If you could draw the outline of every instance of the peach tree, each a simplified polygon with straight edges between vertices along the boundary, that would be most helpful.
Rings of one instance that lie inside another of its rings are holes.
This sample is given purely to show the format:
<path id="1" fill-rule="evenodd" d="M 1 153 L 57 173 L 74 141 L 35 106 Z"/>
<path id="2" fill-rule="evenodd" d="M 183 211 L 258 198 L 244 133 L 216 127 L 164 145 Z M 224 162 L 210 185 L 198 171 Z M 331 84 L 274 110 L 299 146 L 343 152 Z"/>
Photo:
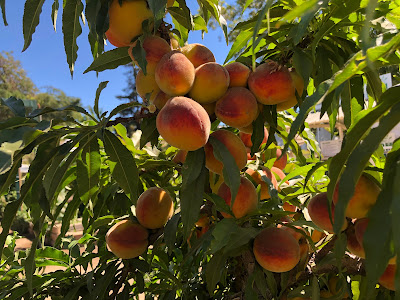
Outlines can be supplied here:
<path id="1" fill-rule="evenodd" d="M 86 24 L 93 58 L 85 72 L 100 72 L 134 62 L 137 67 L 136 89 L 142 100 L 119 105 L 109 112 L 100 113 L 99 99 L 108 82 L 101 82 L 94 94 L 93 113 L 75 104 L 59 109 L 45 107 L 31 111 L 18 98 L 0 99 L 15 117 L 0 122 L 0 195 L 7 195 L 14 184 L 24 156 L 34 155 L 17 199 L 7 203 L 1 219 L 0 248 L 0 299 L 177 299 L 399 299 L 400 270 L 396 269 L 400 252 L 400 229 L 397 217 L 400 213 L 400 139 L 393 139 L 391 147 L 385 151 L 381 143 L 400 122 L 400 87 L 384 85 L 380 75 L 389 72 L 397 83 L 400 59 L 400 2 L 388 0 L 296 0 L 238 1 L 234 6 L 244 21 L 226 20 L 222 14 L 228 10 L 217 0 L 198 0 L 196 10 L 190 10 L 185 0 L 53 0 L 52 19 L 55 24 L 60 9 L 66 58 L 72 75 L 78 52 L 77 40 Z M 333 138 L 339 121 L 345 129 L 340 149 L 331 157 L 323 157 L 313 131 L 305 120 L 317 108 L 320 116 L 328 115 L 327 126 Z M 211 24 L 219 24 L 228 44 L 229 33 L 235 36 L 223 65 L 217 64 L 211 51 L 202 45 L 187 43 L 190 32 L 202 31 L 205 40 Z M 23 15 L 24 50 L 28 49 L 40 20 L 44 0 L 26 0 Z M 33 223 L 34 238 L 30 249 L 19 250 L 15 247 L 20 234 L 9 231 L 13 220 L 20 209 L 26 210 Z M 84 121 L 68 117 L 43 120 L 39 117 L 59 110 L 79 112 Z M 77 222 L 83 225 L 83 236 L 76 240 L 68 236 L 69 227 Z M 51 245 L 45 244 L 45 236 L 57 225 L 61 232 Z M 133 117 L 119 117 L 119 112 L 136 107 Z M 6 0 L 0 0 L 3 20 L 7 26 Z M 138 126 L 129 136 L 125 125 L 134 120 Z M 105 41 L 116 47 L 104 52 Z"/>

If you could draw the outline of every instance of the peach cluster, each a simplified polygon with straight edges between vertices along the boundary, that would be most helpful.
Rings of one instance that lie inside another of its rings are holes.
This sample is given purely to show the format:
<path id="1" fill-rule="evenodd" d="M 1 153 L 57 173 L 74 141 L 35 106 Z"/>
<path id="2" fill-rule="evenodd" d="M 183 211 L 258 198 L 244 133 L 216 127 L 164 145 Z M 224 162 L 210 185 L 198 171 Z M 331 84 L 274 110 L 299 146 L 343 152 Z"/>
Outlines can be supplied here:
<path id="1" fill-rule="evenodd" d="M 124 220 L 117 223 L 109 229 L 106 235 L 106 242 L 108 249 L 118 257 L 124 259 L 128 259 L 136 257 L 144 253 L 147 249 L 149 243 L 148 240 L 148 229 L 153 229 L 162 228 L 172 216 L 174 209 L 173 200 L 166 190 L 156 187 L 151 187 L 141 194 L 136 203 L 136 217 L 138 222 L 134 222 L 130 220 Z"/>

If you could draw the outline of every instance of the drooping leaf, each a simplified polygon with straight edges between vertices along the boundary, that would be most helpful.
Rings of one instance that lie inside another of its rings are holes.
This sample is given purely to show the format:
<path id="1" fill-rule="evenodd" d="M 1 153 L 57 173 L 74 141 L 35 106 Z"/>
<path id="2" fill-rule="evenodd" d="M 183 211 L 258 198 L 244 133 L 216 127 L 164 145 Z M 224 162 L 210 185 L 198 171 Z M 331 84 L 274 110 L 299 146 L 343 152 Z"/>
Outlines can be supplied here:
<path id="1" fill-rule="evenodd" d="M 260 113 L 257 118 L 253 123 L 253 131 L 251 135 L 251 139 L 252 145 L 250 153 L 251 157 L 252 156 L 257 152 L 259 151 L 261 145 L 264 138 L 265 130 L 264 124 L 265 122 L 264 118 L 264 114 Z"/>
<path id="2" fill-rule="evenodd" d="M 152 11 L 154 18 L 154 28 L 156 32 L 162 21 L 165 14 L 165 9 L 167 2 L 167 0 L 160 0 L 162 1 L 154 0 L 149 0 L 148 3 L 149 6 L 151 11 Z"/>
<path id="3" fill-rule="evenodd" d="M 3 22 L 5 26 L 9 26 L 8 25 L 6 18 L 5 5 L 5 0 L 0 0 L 0 8 L 2 12 Z"/>
<path id="4" fill-rule="evenodd" d="M 246 46 L 253 35 L 253 32 L 251 31 L 241 31 L 237 37 L 236 38 L 224 62 L 225 65 L 232 57 L 233 57 L 242 49 Z"/>
<path id="5" fill-rule="evenodd" d="M 84 72 L 84 74 L 90 71 L 94 71 L 99 72 L 110 69 L 114 69 L 119 66 L 128 64 L 132 61 L 128 53 L 128 47 L 121 47 L 105 52 L 99 55 L 92 63 Z"/>
<path id="6" fill-rule="evenodd" d="M 138 190 L 139 176 L 137 166 L 134 158 L 132 154 L 121 142 L 116 136 L 109 131 L 105 129 L 103 138 L 105 150 L 109 158 L 108 158 L 107 162 L 110 168 L 113 177 L 124 190 L 124 191 L 135 205 L 138 195 Z"/>
<path id="7" fill-rule="evenodd" d="M 157 145 L 159 135 L 158 131 L 156 127 L 156 116 L 151 117 L 143 119 L 141 125 L 142 134 L 140 138 L 140 149 L 142 148 L 149 142 L 150 142 L 152 146 Z"/>
<path id="8" fill-rule="evenodd" d="M 95 112 L 97 117 L 100 119 L 99 106 L 99 101 L 100 95 L 103 89 L 106 88 L 109 81 L 104 81 L 100 83 L 96 91 L 96 94 L 94 106 L 94 112 Z"/>
<path id="9" fill-rule="evenodd" d="M 32 40 L 32 36 L 35 31 L 37 26 L 39 22 L 40 15 L 42 11 L 42 7 L 45 0 L 27 0 L 25 3 L 23 19 L 23 28 L 24 42 L 24 46 L 22 51 L 25 51 L 29 46 Z"/>
<path id="10" fill-rule="evenodd" d="M 54 31 L 56 31 L 56 24 L 58 15 L 59 5 L 59 0 L 54 0 L 52 7 L 51 17 L 53 25 Z"/>
<path id="11" fill-rule="evenodd" d="M 180 213 L 176 214 L 169 220 L 165 226 L 164 235 L 165 242 L 169 249 L 173 249 L 175 247 L 177 228 L 178 230 L 178 225 L 180 218 Z"/>
<path id="12" fill-rule="evenodd" d="M 24 117 L 25 117 L 25 107 L 23 101 L 14 97 L 11 97 L 6 100 L 0 99 L 0 103 L 3 105 L 7 106 L 13 113 L 15 116 Z"/>
<path id="13" fill-rule="evenodd" d="M 222 275 L 227 258 L 227 256 L 221 253 L 217 253 L 213 255 L 213 256 L 207 264 L 206 266 L 205 275 L 206 280 L 207 288 L 208 291 L 211 296 L 214 294 L 214 290 L 217 284 L 220 280 Z"/>

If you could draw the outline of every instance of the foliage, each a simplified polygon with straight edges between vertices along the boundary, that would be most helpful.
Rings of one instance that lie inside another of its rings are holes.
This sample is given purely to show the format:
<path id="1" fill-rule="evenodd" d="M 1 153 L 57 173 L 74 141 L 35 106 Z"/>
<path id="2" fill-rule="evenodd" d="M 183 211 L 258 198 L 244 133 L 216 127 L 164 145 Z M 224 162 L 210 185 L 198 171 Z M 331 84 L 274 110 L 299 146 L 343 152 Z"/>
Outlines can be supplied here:
<path id="1" fill-rule="evenodd" d="M 155 113 L 145 112 L 140 129 L 128 138 L 126 129 L 113 117 L 138 103 L 121 104 L 108 114 L 99 113 L 98 100 L 105 83 L 100 83 L 92 114 L 75 104 L 59 109 L 44 108 L 28 113 L 20 100 L 13 98 L 1 101 L 14 113 L 14 117 L 0 123 L 0 195 L 8 194 L 24 155 L 35 153 L 19 198 L 7 204 L 1 224 L 3 230 L 0 236 L 0 298 L 71 299 L 137 298 L 141 293 L 162 299 L 235 299 L 280 299 L 304 295 L 315 299 L 328 290 L 328 280 L 337 275 L 339 286 L 344 288 L 331 299 L 342 299 L 346 291 L 358 299 L 394 299 L 395 293 L 375 284 L 391 256 L 400 254 L 400 237 L 395 217 L 398 212 L 398 179 L 400 175 L 400 140 L 396 141 L 385 159 L 380 143 L 400 119 L 399 85 L 385 90 L 378 75 L 382 68 L 394 68 L 400 64 L 399 2 L 395 1 L 340 0 L 304 1 L 269 1 L 249 19 L 234 25 L 237 36 L 225 61 L 234 59 L 253 67 L 269 58 L 296 69 L 306 82 L 306 91 L 299 99 L 299 109 L 278 113 L 275 106 L 265 106 L 254 124 L 253 149 L 258 159 L 248 165 L 271 167 L 276 158 L 271 154 L 279 139 L 283 141 L 285 150 L 292 154 L 279 192 L 269 182 L 271 199 L 261 202 L 256 212 L 241 219 L 223 219 L 219 212 L 229 212 L 229 208 L 213 190 L 218 179 L 205 170 L 203 149 L 190 152 L 183 166 L 171 160 L 177 151 L 159 138 L 155 125 Z M 301 226 L 309 231 L 320 229 L 306 217 L 305 209 L 310 197 L 327 190 L 330 202 L 338 179 L 339 201 L 335 209 L 334 224 L 336 235 L 330 235 L 316 245 L 312 244 L 312 253 L 291 271 L 278 274 L 262 269 L 255 261 L 251 249 L 253 239 L 263 227 L 279 224 L 290 227 Z M 152 186 L 163 187 L 174 197 L 175 213 L 164 228 L 150 231 L 150 249 L 138 258 L 121 261 L 106 249 L 105 236 L 108 229 L 122 218 L 136 219 L 132 210 L 140 193 Z M 108 26 L 108 1 L 66 0 L 64 4 L 62 20 L 67 61 L 72 73 L 78 49 L 76 41 L 81 32 L 81 20 L 77 17 L 83 11 L 90 29 L 89 40 L 94 60 L 87 70 L 100 71 L 126 64 L 127 57 L 126 48 L 104 52 L 104 35 Z M 373 177 L 382 188 L 377 204 L 370 212 L 371 224 L 367 229 L 366 240 L 379 242 L 365 243 L 367 260 L 360 261 L 346 252 L 346 232 L 340 233 L 346 206 L 354 190 L 355 183 L 364 171 Z M 347 131 L 341 151 L 332 158 L 322 161 L 317 141 L 304 120 L 317 104 L 321 104 L 321 115 L 328 113 L 332 132 L 341 106 Z M 172 15 L 173 31 L 182 46 L 191 30 L 205 30 L 212 15 L 226 34 L 227 26 L 216 1 L 198 0 L 200 14 L 192 15 L 184 0 L 180 0 L 167 10 Z M 30 250 L 14 252 L 16 235 L 7 235 L 12 221 L 22 204 L 28 206 L 36 235 Z M 43 1 L 27 0 L 24 13 L 24 48 L 28 48 L 37 25 Z M 61 233 L 54 247 L 37 247 L 46 230 L 54 224 L 63 210 Z M 66 125 L 57 116 L 51 121 L 37 121 L 37 116 L 49 114 L 56 111 L 73 111 L 81 114 L 87 119 Z M 78 210 L 82 208 L 83 237 L 75 242 L 63 239 Z M 237 184 L 231 156 L 214 140 L 217 156 L 224 162 L 224 177 L 230 177 L 234 189 Z M 197 239 L 194 224 L 199 218 L 200 212 L 209 215 L 212 224 L 205 234 Z M 296 205 L 299 210 L 290 224 L 283 223 L 282 218 L 288 215 L 281 207 L 286 202 Z M 259 150 L 264 125 L 269 129 L 269 142 Z M 58 266 L 63 270 L 44 274 L 43 267 Z M 298 142 L 300 136 L 304 141 L 310 155 L 305 155 Z M 53 18 L 58 10 L 58 0 L 53 7 Z M 367 88 L 368 99 L 364 99 L 363 85 Z M 292 183 L 288 186 L 283 183 L 290 178 Z M 92 264 L 94 258 L 100 259 L 97 265 Z M 138 56 L 139 64 L 143 63 L 143 57 Z M 211 129 L 216 129 L 219 124 L 215 122 Z M 395 278 L 398 283 L 400 267 Z"/>

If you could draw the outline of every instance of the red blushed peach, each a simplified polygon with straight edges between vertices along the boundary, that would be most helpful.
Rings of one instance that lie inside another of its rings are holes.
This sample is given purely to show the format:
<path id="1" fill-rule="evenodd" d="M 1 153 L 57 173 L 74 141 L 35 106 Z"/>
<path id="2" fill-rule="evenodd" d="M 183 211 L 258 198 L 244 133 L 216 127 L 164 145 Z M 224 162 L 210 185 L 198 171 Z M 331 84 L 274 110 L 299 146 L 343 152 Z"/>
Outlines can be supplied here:
<path id="1" fill-rule="evenodd" d="M 155 70 L 155 79 L 158 85 L 163 92 L 171 96 L 180 96 L 184 95 L 188 93 L 192 87 L 193 83 L 195 79 L 195 70 L 191 62 L 180 51 L 174 50 L 164 55 L 158 63 Z"/>
<path id="2" fill-rule="evenodd" d="M 239 132 L 239 136 L 243 142 L 246 147 L 251 148 L 252 146 L 253 145 L 251 140 L 252 134 L 245 133 L 243 132 Z M 268 131 L 264 126 L 264 137 L 262 141 L 261 145 L 266 144 L 268 139 Z"/>
<path id="3" fill-rule="evenodd" d="M 118 47 L 125 46 L 129 46 L 133 38 L 137 37 L 143 33 L 142 22 L 153 17 L 153 14 L 149 8 L 145 0 L 128 1 L 123 1 L 121 6 L 118 0 L 112 0 L 108 10 L 109 20 L 109 27 L 105 35 L 110 38 L 109 42 Z"/>
<path id="4" fill-rule="evenodd" d="M 347 249 L 353 254 L 359 257 L 364 258 L 365 258 L 365 252 L 363 246 L 359 242 L 357 239 L 355 232 L 354 224 L 350 223 L 349 227 L 346 231 L 347 239 Z"/>
<path id="5" fill-rule="evenodd" d="M 134 258 L 144 253 L 148 246 L 148 233 L 147 229 L 140 225 L 129 220 L 125 220 L 119 222 L 109 229 L 106 235 L 106 242 L 108 249 L 112 252 L 118 257 L 123 259 L 127 259 Z"/>
<path id="6" fill-rule="evenodd" d="M 258 66 L 254 72 L 250 74 L 248 81 L 249 88 L 256 97 L 259 102 L 266 105 L 272 105 L 287 101 L 290 98 L 295 95 L 295 89 L 293 81 L 287 68 L 273 61 L 269 60 Z"/>
<path id="7" fill-rule="evenodd" d="M 158 36 L 147 36 L 144 40 L 142 46 L 146 53 L 145 58 L 147 62 L 146 69 L 146 74 L 154 74 L 155 72 L 156 66 L 163 56 L 171 51 L 171 47 L 165 40 Z M 136 46 L 136 42 L 132 43 L 128 51 L 129 54 L 134 63 L 137 65 L 137 63 L 132 53 L 132 49 Z"/>
<path id="8" fill-rule="evenodd" d="M 172 198 L 164 189 L 156 187 L 151 187 L 141 194 L 137 201 L 136 208 L 136 216 L 140 224 L 144 227 L 150 229 L 154 229 L 163 227 L 172 216 L 174 208 Z"/>
<path id="9" fill-rule="evenodd" d="M 345 215 L 350 218 L 362 218 L 366 217 L 368 213 L 371 208 L 376 202 L 379 194 L 381 190 L 377 184 L 366 176 L 362 175 L 356 184 L 354 193 L 350 200 L 346 209 Z M 338 188 L 339 184 L 337 184 L 334 192 L 333 199 L 333 203 L 336 205 L 339 199 Z"/>
<path id="10" fill-rule="evenodd" d="M 276 150 L 276 158 L 277 158 L 274 162 L 273 166 L 278 168 L 282 170 L 286 167 L 288 157 L 286 152 L 281 158 L 282 152 L 282 150 L 278 148 Z"/>
<path id="11" fill-rule="evenodd" d="M 236 128 L 240 128 L 245 127 L 249 125 L 255 120 L 257 116 L 258 108 L 257 101 L 252 93 L 248 89 L 241 87 L 232 87 L 218 100 L 216 104 L 215 113 L 218 119 L 224 123 L 228 125 Z"/>
<path id="12" fill-rule="evenodd" d="M 293 205 L 288 202 L 284 202 L 282 206 L 283 210 L 289 212 L 296 212 L 297 208 L 297 207 Z M 291 215 L 287 215 L 292 217 L 295 215 L 293 214 L 289 214 Z"/>
<path id="13" fill-rule="evenodd" d="M 379 279 L 379 284 L 388 289 L 394 291 L 396 290 L 395 283 L 395 277 L 396 269 L 396 265 L 389 264 L 386 269 L 382 275 Z"/>
<path id="14" fill-rule="evenodd" d="M 290 68 L 289 71 L 291 77 L 296 90 L 297 94 L 301 97 L 304 91 L 304 81 L 302 77 L 296 72 L 294 68 Z M 291 97 L 287 100 L 284 102 L 277 104 L 277 111 L 281 111 L 286 110 L 293 107 L 298 104 L 298 101 L 296 95 L 293 95 L 293 97 Z"/>
<path id="15" fill-rule="evenodd" d="M 157 115 L 156 124 L 158 131 L 165 141 L 171 145 L 182 150 L 193 151 L 203 147 L 207 142 L 211 126 L 211 122 L 207 113 L 202 106 L 190 98 L 182 97 L 174 97 L 169 100 Z"/>
<path id="16" fill-rule="evenodd" d="M 293 107 L 298 104 L 298 100 L 297 100 L 296 96 L 292 96 L 294 97 L 289 98 L 289 100 L 277 104 L 276 109 L 278 111 L 282 111 L 287 110 Z"/>
<path id="17" fill-rule="evenodd" d="M 239 169 L 240 170 L 244 168 L 247 162 L 247 158 L 246 149 L 243 143 L 238 136 L 231 132 L 226 130 L 221 129 L 214 132 L 210 135 L 218 140 L 225 145 L 233 157 Z M 215 158 L 213 151 L 213 147 L 209 141 L 205 146 L 206 163 L 206 167 L 211 171 L 217 174 L 222 175 L 223 164 Z"/>
<path id="18" fill-rule="evenodd" d="M 155 79 L 154 75 L 150 74 L 144 75 L 143 71 L 141 70 L 140 69 L 135 79 L 136 83 L 136 90 L 139 95 L 142 99 L 146 99 L 151 102 L 155 99 L 160 90 L 155 80 Z"/>
<path id="19" fill-rule="evenodd" d="M 309 215 L 314 224 L 315 224 L 322 229 L 331 233 L 333 233 L 333 226 L 330 220 L 328 207 L 329 203 L 327 196 L 327 193 L 320 193 L 312 198 L 309 202 L 308 207 L 307 205 Z M 334 220 L 334 206 L 332 203 L 331 206 L 332 220 Z M 343 231 L 347 226 L 347 222 L 344 221 L 342 228 Z"/>
<path id="20" fill-rule="evenodd" d="M 159 91 L 152 101 L 156 108 L 160 110 L 164 107 L 167 102 L 167 101 L 172 97 L 168 95 L 161 91 Z"/>
<path id="21" fill-rule="evenodd" d="M 196 43 L 192 43 L 194 44 L 188 44 L 181 48 L 181 52 L 191 61 L 195 68 L 199 67 L 199 66 L 209 62 L 215 62 L 215 58 L 213 54 L 208 48 L 203 45 Z"/>
<path id="22" fill-rule="evenodd" d="M 251 72 L 250 68 L 243 64 L 239 62 L 234 62 L 225 66 L 225 67 L 229 74 L 230 80 L 230 81 L 229 87 L 247 87 L 247 84 L 248 78 Z"/>
<path id="23" fill-rule="evenodd" d="M 201 65 L 195 69 L 195 79 L 192 87 L 189 92 L 189 96 L 193 99 L 202 104 L 211 103 L 215 102 L 223 96 L 226 92 L 228 88 L 229 84 L 229 75 L 224 67 L 214 62 L 210 62 Z"/>
<path id="24" fill-rule="evenodd" d="M 255 182 L 256 184 L 261 185 L 260 198 L 262 200 L 271 198 L 268 188 L 268 184 L 262 179 L 262 175 L 257 171 L 250 168 L 246 170 L 246 173 L 250 175 Z M 269 169 L 265 167 L 262 167 L 260 171 L 270 180 L 274 187 L 274 188 L 278 190 L 278 185 L 276 180 Z"/>
<path id="25" fill-rule="evenodd" d="M 269 227 L 260 232 L 255 238 L 253 248 L 253 252 L 258 263 L 265 269 L 272 272 L 287 272 L 294 268 L 300 260 L 300 247 L 298 241 L 287 231 L 281 228 Z"/>
<path id="26" fill-rule="evenodd" d="M 184 163 L 186 159 L 186 157 L 188 153 L 188 151 L 184 150 L 179 150 L 175 155 L 173 159 L 172 160 L 173 162 L 178 163 L 184 164 Z"/>
<path id="27" fill-rule="evenodd" d="M 241 177 L 239 188 L 232 207 L 231 202 L 231 192 L 229 187 L 224 183 L 222 183 L 218 190 L 218 195 L 224 199 L 226 204 L 230 205 L 234 217 L 238 219 L 243 217 L 251 213 L 257 209 L 258 203 L 258 199 L 256 190 L 253 184 L 247 178 Z M 232 218 L 232 216 L 226 213 L 222 212 L 220 213 L 226 218 Z"/>
<path id="28" fill-rule="evenodd" d="M 287 231 L 298 241 L 300 250 L 300 258 L 301 260 L 305 259 L 308 254 L 309 248 L 305 235 L 297 231 L 290 227 L 286 226 L 278 225 L 277 227 Z M 308 234 L 309 233 L 299 226 L 294 226 L 298 229 L 302 231 L 306 234 Z"/>
<path id="29" fill-rule="evenodd" d="M 280 169 L 276 167 L 272 167 L 271 170 L 271 171 L 275 176 L 278 182 L 278 183 L 286 177 L 286 174 Z M 289 184 L 289 181 L 284 182 L 287 184 Z"/>

